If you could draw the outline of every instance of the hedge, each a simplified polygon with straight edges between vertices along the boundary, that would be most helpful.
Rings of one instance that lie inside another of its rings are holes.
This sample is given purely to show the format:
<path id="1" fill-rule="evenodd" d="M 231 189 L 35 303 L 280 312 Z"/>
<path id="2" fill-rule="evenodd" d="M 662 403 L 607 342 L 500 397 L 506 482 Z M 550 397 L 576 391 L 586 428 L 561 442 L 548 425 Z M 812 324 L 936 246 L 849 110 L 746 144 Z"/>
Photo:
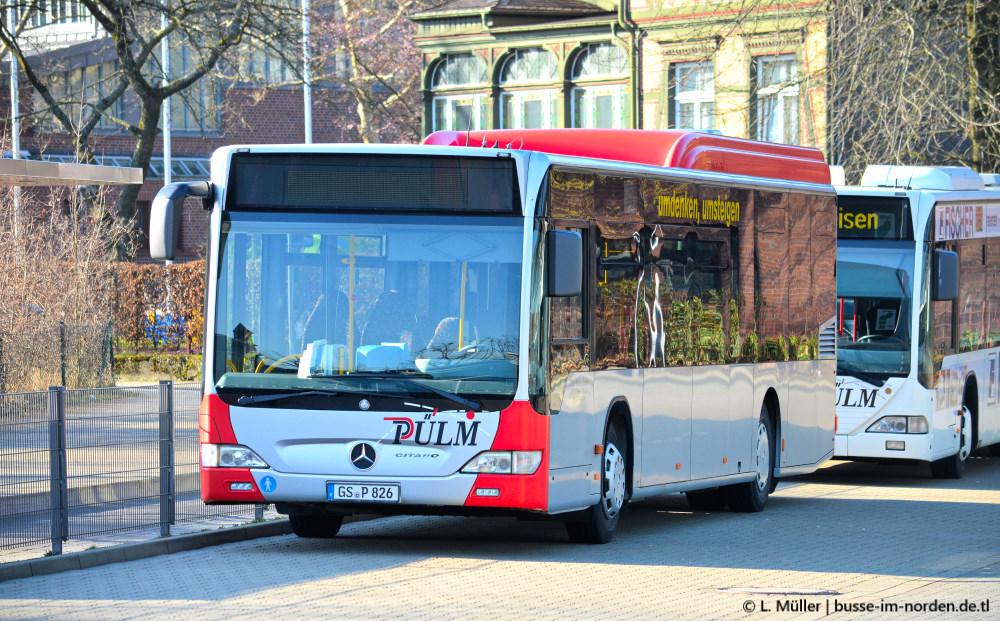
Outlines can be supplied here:
<path id="1" fill-rule="evenodd" d="M 205 266 L 204 259 L 180 264 L 145 264 L 119 263 L 114 266 L 114 293 L 112 307 L 113 331 L 115 338 L 130 344 L 137 350 L 148 344 L 154 348 L 185 349 L 189 354 L 201 348 L 203 337 L 204 280 Z"/>
<path id="2" fill-rule="evenodd" d="M 153 374 L 166 374 L 172 379 L 184 381 L 197 381 L 201 380 L 203 356 L 199 354 L 142 353 L 138 354 L 116 354 L 114 358 L 115 362 L 115 373 L 118 377 L 129 376 L 145 376 Z"/>

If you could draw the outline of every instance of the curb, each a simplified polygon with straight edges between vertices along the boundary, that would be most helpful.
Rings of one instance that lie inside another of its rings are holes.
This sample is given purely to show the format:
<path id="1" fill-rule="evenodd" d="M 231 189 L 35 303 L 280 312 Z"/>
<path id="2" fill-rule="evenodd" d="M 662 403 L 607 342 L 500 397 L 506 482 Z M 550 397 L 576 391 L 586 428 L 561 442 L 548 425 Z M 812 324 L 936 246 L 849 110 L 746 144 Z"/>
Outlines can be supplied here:
<path id="1" fill-rule="evenodd" d="M 291 527 L 287 518 L 270 522 L 228 528 L 207 532 L 173 536 L 140 543 L 120 545 L 68 554 L 15 562 L 0 565 L 0 582 L 15 579 L 46 575 L 163 555 L 260 538 L 291 534 Z"/>

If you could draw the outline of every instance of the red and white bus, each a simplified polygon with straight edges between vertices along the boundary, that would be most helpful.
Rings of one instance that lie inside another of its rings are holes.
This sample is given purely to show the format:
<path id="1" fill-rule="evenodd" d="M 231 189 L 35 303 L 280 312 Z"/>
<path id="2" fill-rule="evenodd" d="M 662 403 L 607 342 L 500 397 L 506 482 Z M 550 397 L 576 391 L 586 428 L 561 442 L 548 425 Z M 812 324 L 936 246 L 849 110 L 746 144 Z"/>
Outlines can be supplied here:
<path id="1" fill-rule="evenodd" d="M 221 148 L 212 157 L 211 182 L 167 185 L 154 201 L 150 243 L 155 258 L 172 259 L 182 199 L 199 195 L 210 210 L 204 396 L 201 413 L 202 498 L 209 503 L 273 503 L 301 537 L 334 537 L 347 514 L 537 514 L 564 520 L 572 541 L 609 542 L 628 501 L 684 491 L 692 508 L 760 511 L 779 478 L 813 471 L 833 453 L 836 356 L 834 318 L 837 211 L 828 168 L 817 150 L 677 131 L 579 130 L 522 130 L 431 134 L 422 145 L 255 145 Z"/>

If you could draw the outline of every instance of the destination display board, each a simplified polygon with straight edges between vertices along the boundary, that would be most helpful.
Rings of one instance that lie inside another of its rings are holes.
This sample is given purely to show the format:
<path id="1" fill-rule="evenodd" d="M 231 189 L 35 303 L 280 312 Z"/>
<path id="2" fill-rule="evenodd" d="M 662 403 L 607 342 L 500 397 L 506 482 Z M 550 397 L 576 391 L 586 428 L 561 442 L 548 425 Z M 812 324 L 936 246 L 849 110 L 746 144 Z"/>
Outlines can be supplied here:
<path id="1" fill-rule="evenodd" d="M 838 199 L 838 239 L 913 240 L 913 229 L 908 198 L 902 197 L 872 197 L 840 195 Z"/>

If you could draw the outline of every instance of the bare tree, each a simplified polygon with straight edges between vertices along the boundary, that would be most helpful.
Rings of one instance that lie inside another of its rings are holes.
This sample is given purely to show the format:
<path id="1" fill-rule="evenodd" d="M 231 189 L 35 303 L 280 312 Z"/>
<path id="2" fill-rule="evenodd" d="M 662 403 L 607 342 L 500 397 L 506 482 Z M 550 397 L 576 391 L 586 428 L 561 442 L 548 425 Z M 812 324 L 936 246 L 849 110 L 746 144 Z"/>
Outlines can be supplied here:
<path id="1" fill-rule="evenodd" d="M 80 162 L 91 162 L 95 159 L 90 140 L 93 130 L 103 121 L 123 128 L 136 139 L 131 164 L 147 173 L 156 140 L 164 101 L 174 95 L 183 95 L 212 72 L 227 53 L 232 53 L 243 40 L 278 41 L 294 41 L 298 35 L 296 2 L 288 0 L 188 0 L 181 2 L 158 0 L 80 0 L 108 36 L 107 43 L 116 61 L 114 71 L 103 78 L 100 93 L 74 101 L 52 88 L 47 72 L 52 71 L 51 55 L 33 55 L 22 35 L 30 9 L 38 5 L 37 0 L 31 0 L 20 22 L 21 32 L 10 32 L 6 24 L 0 25 L 0 42 L 13 53 L 29 83 L 58 127 L 71 136 Z M 127 185 L 118 196 L 115 212 L 127 222 L 132 222 L 130 238 L 137 237 L 135 203 L 140 187 Z M 169 38 L 172 47 L 184 49 L 188 61 L 181 67 L 173 67 L 169 78 L 164 80 L 158 51 L 165 36 Z M 131 258 L 134 244 L 118 243 L 113 251 L 118 258 Z"/>
<path id="2" fill-rule="evenodd" d="M 111 380 L 111 340 L 110 307 L 113 294 L 107 248 L 124 233 L 115 218 L 94 217 L 80 206 L 82 195 L 70 188 L 27 189 L 22 196 L 24 216 L 17 224 L 18 234 L 14 234 L 14 218 L 10 210 L 0 210 L 0 235 L 5 241 L 0 246 L 0 391 L 38 390 L 65 380 L 69 387 L 103 385 Z M 92 210 L 109 210 L 102 190 L 90 196 Z M 10 202 L 9 187 L 0 190 L 0 199 Z"/>
<path id="3" fill-rule="evenodd" d="M 320 95 L 331 103 L 353 106 L 357 117 L 345 120 L 345 129 L 356 130 L 362 141 L 368 143 L 385 141 L 414 142 L 421 138 L 421 108 L 419 96 L 420 54 L 412 40 L 416 27 L 406 16 L 431 4 L 426 0 L 328 0 L 316 5 L 313 13 L 315 64 L 311 65 L 316 81 L 332 86 L 323 90 Z"/>
<path id="4" fill-rule="evenodd" d="M 1000 163 L 1000 80 L 997 32 L 1000 8 L 994 0 L 838 0 L 830 3 L 828 104 L 830 109 L 832 163 L 843 163 L 850 177 L 858 174 L 870 162 L 925 165 L 962 164 L 984 172 L 995 171 Z"/>

